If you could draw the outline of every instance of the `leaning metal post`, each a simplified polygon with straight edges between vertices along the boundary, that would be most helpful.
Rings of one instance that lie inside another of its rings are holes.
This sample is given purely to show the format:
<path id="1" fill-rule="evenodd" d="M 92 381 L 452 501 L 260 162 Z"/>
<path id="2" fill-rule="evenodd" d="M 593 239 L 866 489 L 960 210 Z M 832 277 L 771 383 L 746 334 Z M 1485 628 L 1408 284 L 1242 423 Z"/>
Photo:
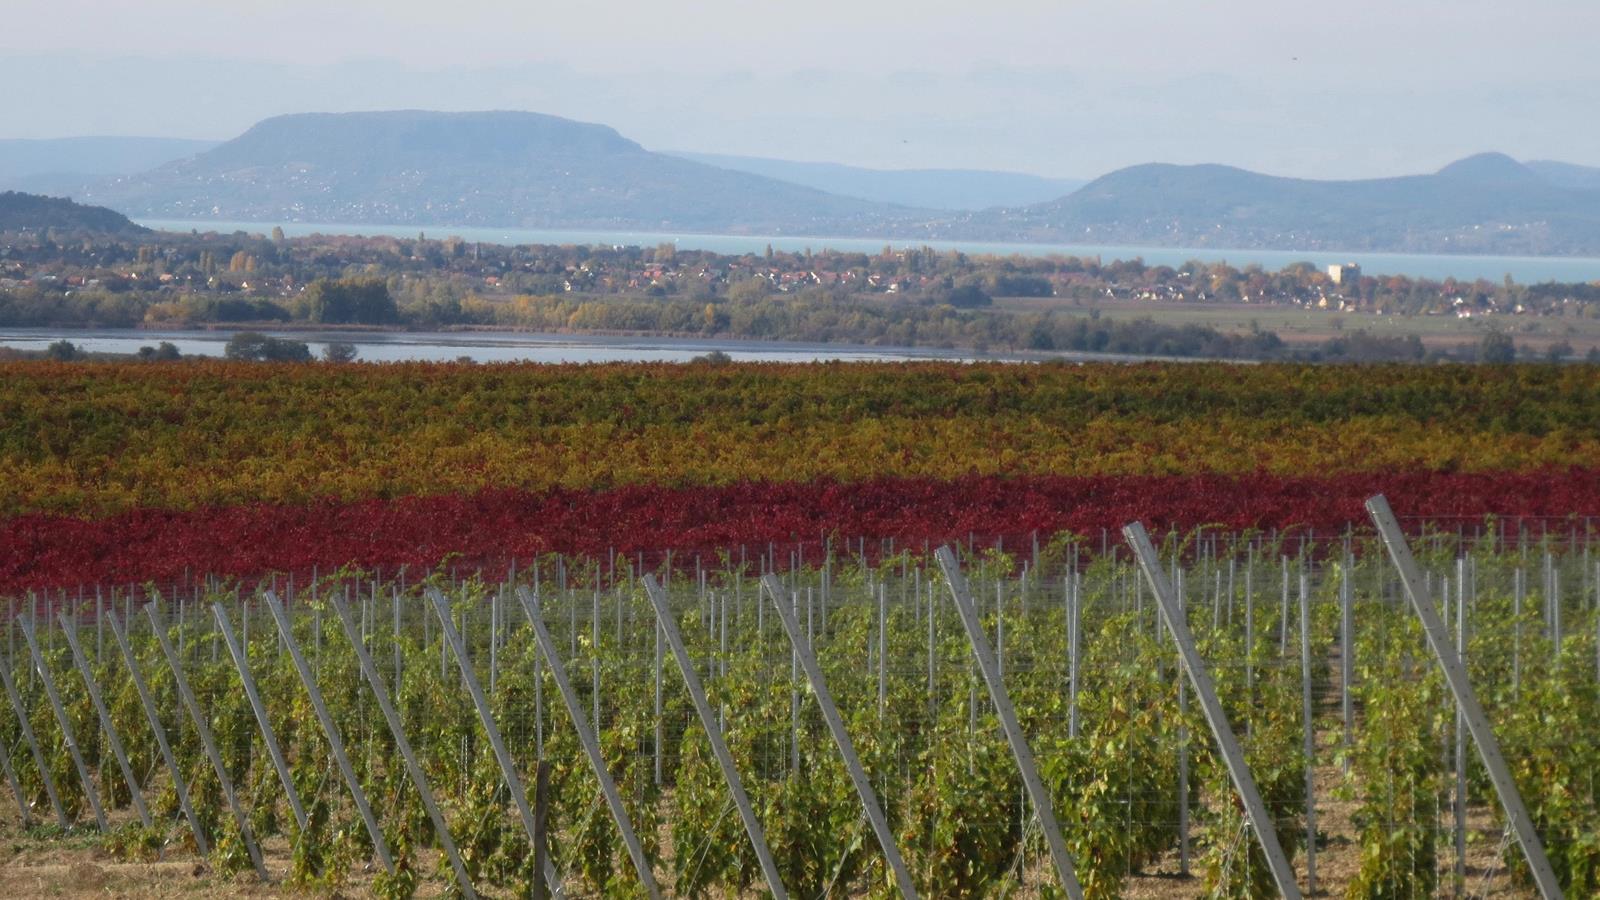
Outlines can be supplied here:
<path id="1" fill-rule="evenodd" d="M 349 759 L 336 723 L 329 714 L 320 689 L 292 631 L 292 626 L 282 605 L 275 593 L 269 590 L 264 597 L 297 672 L 304 686 L 332 753 L 371 838 L 376 852 L 388 872 L 393 874 L 395 870 L 389 847 Z"/>
<path id="2" fill-rule="evenodd" d="M 121 652 L 130 677 L 135 686 L 160 753 L 173 781 L 174 792 L 193 834 L 197 849 L 202 857 L 209 854 L 209 844 L 190 800 L 187 785 L 169 744 L 165 728 L 160 720 L 159 711 L 148 684 L 138 666 L 124 627 L 113 614 L 108 615 L 108 622 Z"/>
<path id="3" fill-rule="evenodd" d="M 393 706 L 388 692 L 350 614 L 338 597 L 332 597 L 332 605 L 353 648 L 360 668 L 395 741 L 395 747 L 402 757 L 408 774 L 430 819 L 441 848 L 450 862 L 460 890 L 468 900 L 476 900 L 477 895 L 454 841 L 404 729 L 398 713 Z M 275 604 L 276 600 L 269 592 L 268 599 Z"/>
<path id="4" fill-rule="evenodd" d="M 1019 768 L 1027 792 L 1046 838 L 1061 884 L 1073 900 L 1081 900 L 1083 892 L 1054 814 L 1050 796 L 1038 774 L 1034 758 L 999 674 L 997 662 L 979 620 L 966 580 L 956 559 L 948 547 L 940 547 L 936 553 L 997 714 Z"/>
<path id="5" fill-rule="evenodd" d="M 0 659 L 0 677 L 19 723 L 20 730 L 25 743 L 29 746 L 36 768 L 61 828 L 68 828 L 71 823 L 66 815 L 53 779 L 43 756 L 12 674 L 12 664 L 9 658 Z"/>
<path id="6" fill-rule="evenodd" d="M 493 717 L 492 710 L 467 654 L 462 637 L 455 626 L 448 601 L 438 589 L 430 587 L 427 592 L 441 623 L 441 634 L 457 661 L 462 678 L 477 711 L 508 789 L 517 808 L 530 842 L 537 843 L 538 838 L 534 812 L 528 801 L 527 792 Z M 541 873 L 555 898 L 559 900 L 565 896 L 564 882 L 557 870 L 547 860 L 545 871 Z"/>
<path id="7" fill-rule="evenodd" d="M 769 574 L 762 578 L 762 584 L 773 599 L 781 621 L 811 685 L 826 722 L 836 743 L 887 861 L 903 896 L 911 900 L 915 900 L 919 895 L 902 858 L 876 794 L 866 774 L 812 650 L 802 635 L 793 611 L 783 600 L 789 594 L 775 575 Z M 883 642 L 880 635 L 879 654 L 883 652 Z M 884 595 L 880 587 L 880 604 Z"/>
<path id="8" fill-rule="evenodd" d="M 1292 868 L 1279 842 L 1273 821 L 1266 808 L 1240 746 L 1219 700 L 1211 677 L 1197 649 L 1183 613 L 1143 525 L 1136 522 L 1124 526 L 1123 534 L 1133 550 L 1159 605 L 1170 632 L 1180 651 L 1184 665 L 1206 718 L 1216 738 L 1230 776 L 1245 807 L 1245 812 L 1261 846 L 1280 894 L 1289 900 L 1298 900 L 1302 896 Z"/>
<path id="9" fill-rule="evenodd" d="M 1407 595 L 1423 626 L 1427 641 L 1439 662 L 1467 727 L 1475 743 L 1511 826 L 1522 848 L 1530 870 L 1542 897 L 1553 900 L 1563 894 L 1521 797 L 1507 767 L 1488 719 L 1474 692 L 1460 656 L 1454 648 L 1448 631 L 1432 601 L 1396 518 L 1386 499 L 1380 494 L 1366 500 L 1366 507 L 1400 575 Z"/>
<path id="10" fill-rule="evenodd" d="M 35 667 L 39 674 L 49 702 L 62 732 L 63 738 L 80 779 L 86 799 L 102 832 L 107 831 L 107 821 L 98 798 L 96 787 L 80 751 L 75 734 L 67 717 L 55 685 L 54 679 L 43 659 L 30 618 L 22 618 L 19 623 Z"/>
<path id="11" fill-rule="evenodd" d="M 601 786 L 614 820 L 618 827 L 640 880 L 650 897 L 659 900 L 660 894 L 653 872 L 613 779 L 607 769 L 601 749 L 563 666 L 557 662 L 554 641 L 543 620 L 535 598 L 530 589 L 524 587 L 517 590 L 517 595 L 533 629 L 540 651 L 550 663 L 551 671 L 589 762 Z"/>
<path id="12" fill-rule="evenodd" d="M 239 673 L 241 682 L 258 723 L 265 744 L 299 828 L 304 832 L 308 825 L 308 818 L 293 782 L 287 762 L 282 753 L 269 717 L 250 669 L 247 647 L 241 645 L 232 628 L 228 615 L 220 602 L 214 602 L 212 608 L 222 636 Z"/>
<path id="13" fill-rule="evenodd" d="M 707 699 L 701 682 L 685 647 L 676 621 L 672 614 L 666 594 L 652 574 L 645 574 L 643 581 L 664 636 L 671 648 L 687 687 L 689 693 L 739 812 L 770 889 L 776 900 L 788 900 L 760 822 L 743 787 L 732 757 Z"/>
<path id="14" fill-rule="evenodd" d="M 154 604 L 148 604 L 144 607 L 153 627 L 153 632 L 172 672 L 179 695 L 191 718 L 203 748 L 218 779 L 223 793 L 234 816 L 242 840 L 260 879 L 265 882 L 270 879 L 248 818 L 241 807 L 203 711 L 198 704 L 182 669 L 178 654 L 164 631 Z"/>
<path id="15" fill-rule="evenodd" d="M 84 682 L 98 717 L 130 792 L 130 799 L 143 825 L 149 828 L 152 823 L 140 786 L 129 762 L 120 736 L 103 701 L 102 694 L 79 644 L 71 621 L 64 612 L 58 612 L 58 621 L 62 627 L 76 666 Z"/>

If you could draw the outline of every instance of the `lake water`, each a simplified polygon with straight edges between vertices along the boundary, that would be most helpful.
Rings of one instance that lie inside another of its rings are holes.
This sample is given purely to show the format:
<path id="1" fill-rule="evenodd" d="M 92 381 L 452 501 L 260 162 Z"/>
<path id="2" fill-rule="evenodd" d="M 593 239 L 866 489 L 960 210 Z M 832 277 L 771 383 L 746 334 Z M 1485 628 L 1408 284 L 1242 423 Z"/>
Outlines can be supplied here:
<path id="1" fill-rule="evenodd" d="M 722 351 L 736 361 L 794 362 L 843 361 L 968 360 L 976 358 L 970 351 L 944 351 L 928 348 L 878 348 L 844 345 L 641 337 L 580 336 L 493 332 L 408 332 L 268 331 L 275 336 L 305 342 L 318 357 L 329 342 L 344 341 L 356 345 L 359 360 L 371 362 L 450 361 L 465 357 L 477 362 L 597 363 L 602 362 L 685 362 L 712 351 Z M 0 329 L 0 347 L 39 351 L 64 338 L 87 352 L 130 354 L 163 341 L 172 342 L 184 356 L 222 356 L 231 332 L 200 330 L 104 330 Z"/>
<path id="2" fill-rule="evenodd" d="M 957 250 L 972 254 L 1098 257 L 1103 261 L 1142 258 L 1147 264 L 1180 267 L 1187 261 L 1224 262 L 1240 267 L 1254 263 L 1273 271 L 1297 262 L 1310 262 L 1321 268 L 1334 263 L 1357 262 L 1367 275 L 1403 275 L 1413 277 L 1499 280 L 1508 274 L 1519 283 L 1600 281 L 1600 258 L 1433 255 L 1330 251 L 1297 251 L 1138 247 L 1107 245 L 1073 245 L 790 236 L 752 236 L 638 232 L 362 225 L 314 223 L 250 223 L 211 221 L 138 220 L 140 224 L 161 230 L 267 233 L 276 224 L 289 236 L 320 234 L 359 234 L 414 238 L 420 231 L 434 238 L 456 236 L 468 241 L 498 244 L 562 244 L 651 247 L 666 243 L 680 248 L 728 254 L 762 253 L 768 245 L 787 252 L 824 249 L 876 253 L 887 244 L 898 247 L 931 246 L 940 250 Z"/>

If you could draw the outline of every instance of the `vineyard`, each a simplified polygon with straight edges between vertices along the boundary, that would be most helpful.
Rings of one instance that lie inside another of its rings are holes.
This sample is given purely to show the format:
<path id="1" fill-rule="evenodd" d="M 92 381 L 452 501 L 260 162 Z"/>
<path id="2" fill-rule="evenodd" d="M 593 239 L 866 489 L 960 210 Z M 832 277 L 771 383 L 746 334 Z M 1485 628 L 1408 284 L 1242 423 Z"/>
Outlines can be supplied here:
<path id="1" fill-rule="evenodd" d="M 565 896 L 726 896 L 767 892 L 817 896 L 1059 896 L 1069 892 L 1050 840 L 1055 828 L 1083 896 L 1275 896 L 1272 870 L 1160 610 L 1159 596 L 1125 543 L 1064 533 L 958 546 L 957 569 L 942 569 L 928 548 L 883 541 L 749 546 L 689 559 L 544 555 L 502 572 L 433 570 L 408 577 L 348 569 L 297 579 L 216 580 L 26 595 L 10 616 L 2 761 L 28 834 L 97 833 L 114 858 L 201 857 L 217 879 L 265 878 L 313 889 L 370 890 L 374 895 L 526 895 L 542 884 Z M 1158 557 L 1300 890 L 1364 898 L 1534 895 L 1534 879 L 1411 607 L 1399 569 L 1370 530 L 1330 534 L 1203 530 L 1160 532 Z M 1589 528 L 1514 529 L 1492 519 L 1445 531 L 1413 521 L 1410 541 L 1430 599 L 1448 624 L 1561 889 L 1574 898 L 1600 892 L 1600 563 Z M 1003 713 L 1011 709 L 1045 803 L 1026 781 Z M 542 761 L 548 766 L 542 828 L 531 813 Z M 531 849 L 534 833 L 548 840 L 548 869 Z M 1351 811 L 1342 825 L 1318 818 L 1335 807 Z"/>
<path id="2" fill-rule="evenodd" d="M 404 896 L 1162 897 L 1340 895 L 1363 898 L 1600 896 L 1600 544 L 1600 370 L 1590 366 L 1409 367 L 953 365 L 286 366 L 198 363 L 0 365 L 0 605 L 8 601 L 0 733 L 8 871 L 42 879 L 52 855 L 86 853 L 129 877 L 150 866 L 207 894 L 277 890 Z M 1381 540 L 1366 502 L 1383 493 L 1408 535 Z M 139 882 L 90 881 L 87 893 L 142 893 Z"/>
<path id="3" fill-rule="evenodd" d="M 546 554 L 713 556 L 720 547 L 866 537 L 914 545 L 1039 532 L 1093 534 L 1139 519 L 1152 528 L 1339 529 L 1362 518 L 1362 499 L 1382 491 L 1403 515 L 1445 522 L 1494 516 L 1543 518 L 1600 512 L 1600 367 L 1566 367 L 1031 366 L 937 364 L 685 366 L 396 365 L 341 367 L 196 362 L 177 365 L 0 364 L 0 591 L 181 579 L 198 573 L 249 578 L 275 572 L 430 569 L 445 560 L 494 570 Z"/>
<path id="4" fill-rule="evenodd" d="M 973 476 L 1305 475 L 1356 472 L 1498 472 L 1600 467 L 1600 367 L 1527 367 L 1037 366 L 939 364 L 684 366 L 667 365 L 561 366 L 382 365 L 351 368 L 201 362 L 181 365 L 0 364 L 0 454 L 13 469 L 0 488 L 0 511 L 103 516 L 140 508 L 181 509 L 257 503 L 280 504 L 469 494 L 482 491 L 605 490 L 636 485 L 699 487 L 778 481 L 855 483 L 885 477 L 947 480 Z"/>

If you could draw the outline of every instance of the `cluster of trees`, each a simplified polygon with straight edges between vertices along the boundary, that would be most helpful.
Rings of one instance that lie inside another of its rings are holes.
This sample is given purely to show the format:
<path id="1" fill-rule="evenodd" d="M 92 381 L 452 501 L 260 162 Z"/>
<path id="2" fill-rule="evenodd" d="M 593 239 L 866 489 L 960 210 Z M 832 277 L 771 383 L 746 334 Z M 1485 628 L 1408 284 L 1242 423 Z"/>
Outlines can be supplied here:
<path id="1" fill-rule="evenodd" d="M 44 358 L 55 361 L 68 362 L 88 359 L 92 356 L 80 346 L 66 339 L 61 339 L 48 345 L 43 354 Z M 141 346 L 136 355 L 140 361 L 155 362 L 164 362 L 180 360 L 182 356 L 177 346 L 167 341 L 162 341 L 155 345 Z M 113 357 L 117 355 L 106 354 Z"/>
<path id="2" fill-rule="evenodd" d="M 33 286 L 0 290 L 0 327 L 102 327 L 133 328 L 144 322 L 151 305 L 149 298 L 135 294 L 119 294 L 98 290 L 80 291 L 67 295 Z"/>
<path id="3" fill-rule="evenodd" d="M 60 293 L 34 286 L 0 290 L 0 327 L 136 327 L 142 324 L 180 325 L 192 323 L 249 323 L 298 321 L 334 325 L 386 325 L 407 322 L 382 278 L 319 279 L 285 304 L 268 298 L 232 294 L 188 293 L 167 298 L 147 293 L 118 292 L 99 288 Z"/>
<path id="4" fill-rule="evenodd" d="M 400 321 L 399 310 L 383 279 L 375 278 L 338 279 L 322 279 L 313 283 L 296 298 L 292 309 L 296 317 L 311 322 L 325 324 L 388 324 Z"/>
<path id="5" fill-rule="evenodd" d="M 1301 359 L 1312 361 L 1420 361 L 1443 356 L 1427 352 L 1417 336 L 1387 337 L 1356 330 L 1313 345 L 1288 345 L 1275 333 L 1257 328 L 1245 334 L 1229 334 L 1207 326 L 1166 324 L 1151 318 L 1122 320 L 1057 311 L 1015 314 L 912 302 L 883 303 L 838 296 L 819 290 L 793 295 L 763 295 L 733 302 L 703 302 L 680 299 L 614 298 L 576 298 L 569 295 L 520 297 L 508 302 L 472 297 L 454 307 L 458 320 L 477 325 L 555 332 L 665 333 L 682 335 L 852 343 L 884 346 L 969 347 L 984 351 L 1080 352 L 1190 358 Z"/>
<path id="6" fill-rule="evenodd" d="M 234 334 L 226 344 L 224 354 L 227 359 L 245 361 L 294 362 L 309 362 L 313 357 L 306 343 L 267 335 L 259 332 L 247 331 Z"/>
<path id="7" fill-rule="evenodd" d="M 285 362 L 311 362 L 313 356 L 307 343 L 286 338 L 280 338 L 253 331 L 245 331 L 234 334 L 225 346 L 224 354 L 227 359 L 242 361 Z M 345 363 L 354 361 L 358 355 L 357 347 L 350 342 L 335 341 L 325 345 L 322 355 L 324 362 Z"/>

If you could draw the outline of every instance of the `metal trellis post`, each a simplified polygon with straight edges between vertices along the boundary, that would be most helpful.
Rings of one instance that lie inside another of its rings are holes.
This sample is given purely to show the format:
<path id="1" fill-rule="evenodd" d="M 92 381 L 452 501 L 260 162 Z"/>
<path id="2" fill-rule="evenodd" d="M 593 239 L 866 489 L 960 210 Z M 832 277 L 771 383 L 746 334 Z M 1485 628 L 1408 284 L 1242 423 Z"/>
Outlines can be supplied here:
<path id="1" fill-rule="evenodd" d="M 1302 896 L 1293 871 L 1278 839 L 1274 823 L 1263 802 L 1240 745 L 1218 698 L 1211 676 L 1199 654 L 1180 607 L 1142 524 L 1135 522 L 1123 527 L 1123 535 L 1130 545 L 1159 605 L 1169 630 L 1180 650 L 1187 673 L 1218 744 L 1229 774 L 1245 808 L 1245 813 L 1261 846 L 1279 893 L 1288 900 L 1298 900 Z"/>
<path id="2" fill-rule="evenodd" d="M 298 826 L 303 831 L 308 827 L 308 818 L 297 790 L 294 785 L 287 762 L 282 753 L 268 714 L 250 669 L 247 651 L 235 635 L 227 614 L 220 602 L 214 602 L 212 608 L 222 636 L 239 673 L 242 684 L 260 728 L 264 742 Z"/>
<path id="3" fill-rule="evenodd" d="M 81 781 L 85 796 L 101 831 L 106 831 L 108 826 L 93 780 L 84 761 L 69 720 L 66 715 L 52 676 L 44 661 L 30 617 L 24 617 L 19 622 L 23 635 L 55 716 L 62 730 L 63 739 Z"/>
<path id="4" fill-rule="evenodd" d="M 292 632 L 292 627 L 281 603 L 271 590 L 263 595 L 306 691 L 333 755 L 371 838 L 376 852 L 389 873 L 393 874 L 395 870 L 393 860 L 385 837 L 372 812 L 366 795 L 348 758 L 340 732 L 328 711 L 321 692 Z M 448 841 L 447 835 L 440 840 Z"/>
<path id="5" fill-rule="evenodd" d="M 717 724 L 717 719 L 706 698 L 701 682 L 685 647 L 676 621 L 672 614 L 665 592 L 652 574 L 646 574 L 643 580 L 646 591 L 664 635 L 671 648 L 699 717 L 737 807 L 770 889 L 776 900 L 787 900 L 787 895 L 766 840 L 764 831 L 743 787 L 731 754 Z"/>
<path id="6" fill-rule="evenodd" d="M 1315 760 L 1315 726 L 1312 687 L 1312 669 L 1310 639 L 1310 606 L 1309 575 L 1302 569 L 1299 578 L 1299 600 L 1302 685 L 1303 750 L 1305 758 L 1304 787 L 1305 801 L 1307 893 L 1317 893 L 1316 847 Z"/>
<path id="7" fill-rule="evenodd" d="M 66 815 L 53 779 L 46 764 L 12 674 L 12 662 L 9 656 L 0 662 L 0 676 L 19 723 L 24 742 L 28 744 L 37 770 L 60 826 L 64 828 L 69 827 L 71 823 Z"/>
<path id="8" fill-rule="evenodd" d="M 427 592 L 441 623 L 442 636 L 456 659 L 465 685 L 473 702 L 497 760 L 507 787 L 517 808 L 530 841 L 537 841 L 534 813 L 528 801 L 527 792 L 493 717 L 491 709 L 464 646 L 464 641 L 453 623 L 449 603 L 437 588 L 429 588 Z M 555 897 L 560 898 L 565 895 L 563 878 L 549 862 L 542 874 Z M 341 609 L 342 620 L 347 613 Z"/>
<path id="9" fill-rule="evenodd" d="M 944 574 L 979 667 L 1043 832 L 1062 886 L 1073 900 L 1081 900 L 1083 893 L 1071 858 L 1056 821 L 1050 796 L 1038 774 L 1033 755 L 1016 717 L 1014 709 L 1001 681 L 994 655 L 985 636 L 964 576 L 956 559 L 948 547 L 940 547 L 935 554 Z"/>
<path id="10" fill-rule="evenodd" d="M 152 823 L 141 789 L 130 764 L 123 744 L 103 700 L 102 694 L 79 644 L 70 620 L 65 613 L 58 613 L 58 620 L 61 624 L 76 666 L 82 678 L 130 792 L 130 799 L 143 825 L 148 828 Z"/>
<path id="11" fill-rule="evenodd" d="M 1429 644 L 1439 662 L 1505 811 L 1508 821 L 1521 845 L 1536 885 L 1545 900 L 1555 900 L 1563 895 L 1525 806 L 1507 767 L 1489 721 L 1476 697 L 1461 659 L 1452 647 L 1450 636 L 1422 583 L 1422 577 L 1391 508 L 1383 495 L 1375 495 L 1366 502 L 1366 506 L 1400 575 L 1408 597 L 1423 626 Z"/>
<path id="12" fill-rule="evenodd" d="M 554 641 L 539 612 L 536 599 L 529 588 L 518 588 L 517 595 L 532 627 L 541 652 L 551 660 L 551 671 L 589 762 L 599 782 L 613 818 L 618 827 L 640 880 L 653 899 L 661 896 L 653 871 L 612 777 L 607 769 L 601 749 L 563 666 L 556 664 Z"/>
<path id="13" fill-rule="evenodd" d="M 190 800 L 186 782 L 182 775 L 169 743 L 165 729 L 161 722 L 158 709 L 148 685 L 138 667 L 124 628 L 113 613 L 108 620 L 115 640 L 119 646 L 129 673 L 138 693 L 153 735 L 164 762 L 173 780 L 174 792 L 195 839 L 197 849 L 202 856 L 210 853 L 209 845 Z"/>
<path id="14" fill-rule="evenodd" d="M 182 670 L 178 653 L 165 633 L 159 620 L 159 614 L 154 604 L 144 606 L 153 627 L 153 632 L 173 674 L 178 693 L 191 718 L 203 748 L 217 776 L 222 790 L 236 821 L 243 842 L 261 881 L 267 881 L 269 877 L 247 816 L 240 805 L 235 791 L 204 715 Z"/>
<path id="15" fill-rule="evenodd" d="M 390 700 L 390 696 L 365 645 L 359 641 L 359 635 L 347 609 L 335 599 L 333 607 L 356 654 L 358 663 L 405 764 L 408 775 L 414 786 L 435 830 L 435 835 L 451 864 L 459 888 L 468 900 L 476 900 L 477 896 L 455 843 L 405 732 L 398 714 Z M 281 615 L 281 608 L 274 605 L 274 615 Z M 269 594 L 269 601 L 276 600 Z"/>
<path id="16" fill-rule="evenodd" d="M 19 807 L 19 821 L 24 828 L 30 828 L 34 824 L 33 819 L 23 792 L 10 758 L 11 749 L 0 740 L 0 765 L 3 769 L 8 784 Z"/>
<path id="17" fill-rule="evenodd" d="M 784 628 L 812 686 L 823 715 L 843 759 L 888 864 L 904 897 L 915 900 L 919 895 L 904 862 L 877 797 L 861 763 L 811 648 L 801 635 L 797 619 L 784 602 L 786 592 L 777 577 L 769 574 L 761 580 L 772 598 Z M 883 596 L 880 588 L 880 602 Z"/>

